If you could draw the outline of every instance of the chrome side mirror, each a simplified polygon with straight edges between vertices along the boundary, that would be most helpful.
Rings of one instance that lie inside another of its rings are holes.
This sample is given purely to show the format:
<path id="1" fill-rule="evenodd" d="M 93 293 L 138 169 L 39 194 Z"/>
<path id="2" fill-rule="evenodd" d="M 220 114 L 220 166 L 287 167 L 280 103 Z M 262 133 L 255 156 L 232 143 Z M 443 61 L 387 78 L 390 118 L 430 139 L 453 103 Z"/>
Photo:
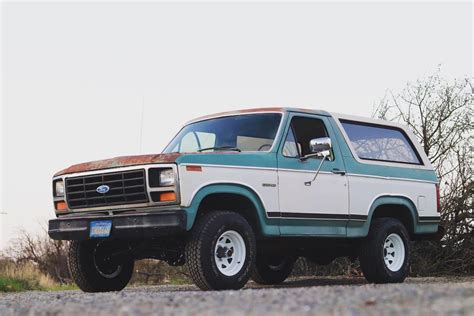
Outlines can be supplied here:
<path id="1" fill-rule="evenodd" d="M 328 137 L 324 137 L 320 138 L 317 138 L 310 141 L 309 147 L 312 154 L 321 154 L 321 156 L 323 152 L 331 150 L 332 146 L 331 139 Z"/>
<path id="2" fill-rule="evenodd" d="M 332 155 L 330 151 L 332 147 L 331 139 L 328 137 L 324 137 L 320 138 L 316 138 L 311 140 L 309 145 L 311 153 L 302 158 L 303 160 L 307 159 L 311 157 L 322 157 L 321 161 L 312 180 L 304 182 L 305 186 L 311 186 L 316 179 L 326 158 Z"/>
<path id="3" fill-rule="evenodd" d="M 331 139 L 328 137 L 324 137 L 320 138 L 312 139 L 309 144 L 309 148 L 311 153 L 301 157 L 301 160 L 305 160 L 312 157 L 323 157 L 323 160 L 330 156 L 331 155 L 330 151 L 332 147 Z"/>

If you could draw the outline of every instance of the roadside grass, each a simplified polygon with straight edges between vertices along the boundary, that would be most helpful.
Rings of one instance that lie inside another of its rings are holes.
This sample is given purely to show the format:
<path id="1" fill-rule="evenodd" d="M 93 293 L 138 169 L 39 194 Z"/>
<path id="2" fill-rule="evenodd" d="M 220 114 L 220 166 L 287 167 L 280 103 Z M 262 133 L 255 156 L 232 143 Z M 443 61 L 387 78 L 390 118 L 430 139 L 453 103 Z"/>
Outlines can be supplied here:
<path id="1" fill-rule="evenodd" d="M 180 277 L 173 277 L 175 278 L 171 278 L 168 284 L 175 285 L 185 285 L 194 284 L 188 279 L 190 278 Z"/>
<path id="2" fill-rule="evenodd" d="M 19 264 L 9 261 L 0 261 L 0 292 L 16 292 L 37 290 L 44 291 L 57 291 L 77 289 L 76 285 L 68 284 L 61 284 L 57 282 L 50 277 L 40 272 L 38 268 L 29 263 L 25 264 Z"/>
<path id="3" fill-rule="evenodd" d="M 36 286 L 31 284 L 29 281 L 20 279 L 0 277 L 0 292 L 18 292 L 22 291 L 35 290 Z"/>

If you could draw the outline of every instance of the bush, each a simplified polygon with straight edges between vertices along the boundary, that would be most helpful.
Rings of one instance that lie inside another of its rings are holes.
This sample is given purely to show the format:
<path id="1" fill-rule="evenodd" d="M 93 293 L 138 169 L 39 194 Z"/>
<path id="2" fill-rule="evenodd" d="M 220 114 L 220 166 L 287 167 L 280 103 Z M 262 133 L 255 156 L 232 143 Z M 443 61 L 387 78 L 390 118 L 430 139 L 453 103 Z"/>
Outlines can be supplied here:
<path id="1" fill-rule="evenodd" d="M 33 263 L 22 263 L 20 264 L 11 259 L 4 258 L 0 258 L 0 292 L 8 292 L 32 290 L 49 290 L 59 288 L 61 288 L 59 284 L 53 279 L 47 275 L 43 274 Z"/>
<path id="2" fill-rule="evenodd" d="M 18 236 L 12 241 L 12 245 L 6 250 L 6 256 L 20 266 L 28 267 L 30 265 L 34 266 L 39 272 L 53 280 L 55 282 L 61 284 L 66 284 L 71 283 L 71 280 L 67 266 L 67 261 L 66 256 L 68 243 L 64 241 L 57 241 L 49 238 L 46 232 L 40 235 L 34 236 L 25 231 L 21 231 Z"/>
<path id="3" fill-rule="evenodd" d="M 143 259 L 135 262 L 134 274 L 133 275 L 130 283 L 135 285 L 146 284 L 184 284 L 191 283 L 191 280 L 187 274 L 186 270 L 184 266 L 174 267 L 170 266 L 163 261 L 152 259 Z"/>

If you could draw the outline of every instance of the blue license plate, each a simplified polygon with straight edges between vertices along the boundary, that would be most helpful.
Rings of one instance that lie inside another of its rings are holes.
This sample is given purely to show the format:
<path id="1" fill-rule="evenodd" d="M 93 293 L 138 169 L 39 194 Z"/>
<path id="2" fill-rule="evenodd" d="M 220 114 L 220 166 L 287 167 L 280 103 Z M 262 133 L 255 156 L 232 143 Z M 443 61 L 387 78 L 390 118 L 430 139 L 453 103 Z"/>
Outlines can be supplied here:
<path id="1" fill-rule="evenodd" d="M 109 237 L 110 235 L 111 230 L 112 226 L 112 221 L 110 220 L 105 220 L 101 221 L 91 221 L 90 224 L 90 237 L 93 238 L 100 238 Z"/>

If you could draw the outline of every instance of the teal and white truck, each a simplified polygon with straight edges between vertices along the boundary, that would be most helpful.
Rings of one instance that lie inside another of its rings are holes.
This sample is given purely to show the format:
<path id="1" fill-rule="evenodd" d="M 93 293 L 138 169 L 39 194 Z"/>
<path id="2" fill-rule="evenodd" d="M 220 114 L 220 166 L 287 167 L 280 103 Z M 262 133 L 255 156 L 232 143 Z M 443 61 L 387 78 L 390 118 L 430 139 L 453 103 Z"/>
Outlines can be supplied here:
<path id="1" fill-rule="evenodd" d="M 369 282 L 381 283 L 402 282 L 409 273 L 411 243 L 420 239 L 435 238 L 441 233 L 438 180 L 435 172 L 423 150 L 410 130 L 405 126 L 383 121 L 313 110 L 289 108 L 262 108 L 216 114 L 196 119 L 186 124 L 161 154 L 122 157 L 74 165 L 53 176 L 53 193 L 56 218 L 49 221 L 49 234 L 52 239 L 69 240 L 68 264 L 73 279 L 81 289 L 87 292 L 116 291 L 123 289 L 131 279 L 135 259 L 153 258 L 165 261 L 173 266 L 186 265 L 195 285 L 204 290 L 240 289 L 251 279 L 260 284 L 279 284 L 290 275 L 297 258 L 303 257 L 318 264 L 327 264 L 339 256 L 359 259 L 362 271 Z"/>

